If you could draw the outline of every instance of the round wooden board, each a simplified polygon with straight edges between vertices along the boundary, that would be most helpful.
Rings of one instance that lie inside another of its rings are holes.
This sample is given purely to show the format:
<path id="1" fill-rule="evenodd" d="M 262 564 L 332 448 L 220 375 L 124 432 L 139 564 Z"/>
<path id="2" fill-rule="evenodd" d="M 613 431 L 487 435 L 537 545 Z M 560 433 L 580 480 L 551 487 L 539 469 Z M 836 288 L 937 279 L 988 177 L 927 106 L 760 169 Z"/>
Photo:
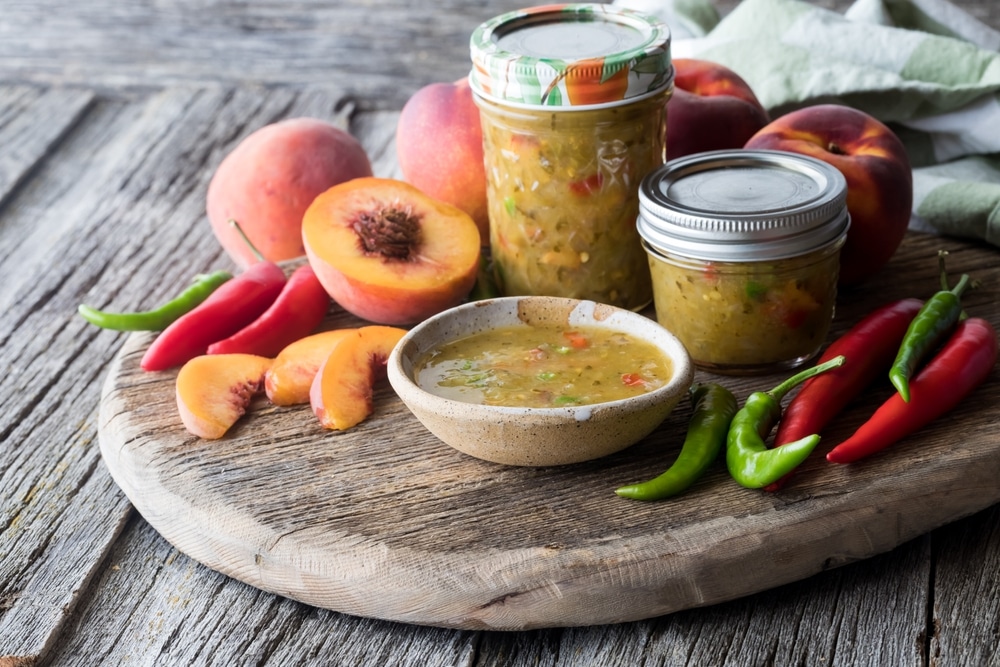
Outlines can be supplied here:
<path id="1" fill-rule="evenodd" d="M 776 586 L 888 550 L 916 536 L 1000 501 L 1000 439 L 996 430 L 1000 392 L 996 373 L 958 408 L 880 455 L 848 467 L 826 463 L 822 454 L 853 431 L 889 393 L 888 383 L 868 390 L 826 431 L 819 449 L 780 494 L 747 490 L 733 483 L 721 462 L 686 494 L 664 502 L 642 503 L 616 497 L 614 487 L 654 476 L 670 465 L 683 439 L 690 408 L 685 402 L 647 439 L 617 455 L 589 463 L 550 468 L 506 467 L 469 458 L 442 444 L 415 420 L 384 381 L 376 390 L 375 415 L 347 432 L 323 431 L 307 406 L 279 409 L 261 398 L 223 440 L 205 441 L 187 434 L 176 413 L 173 372 L 145 373 L 137 365 L 152 335 L 132 334 L 113 363 L 101 399 L 99 434 L 102 455 L 113 477 L 146 520 L 181 551 L 209 567 L 264 590 L 313 605 L 356 615 L 453 628 L 510 630 L 623 622 L 720 602 Z M 968 312 L 997 322 L 1000 264 L 996 250 L 911 234 L 887 269 L 862 291 L 842 294 L 832 338 L 880 303 L 907 296 L 927 297 L 937 289 L 936 249 L 949 248 L 953 273 L 970 272 L 982 285 L 965 299 Z M 700 374 L 698 379 L 724 382 L 739 396 L 775 385 L 783 377 L 723 378 Z M 332 313 L 327 328 L 363 324 L 342 313 Z"/>

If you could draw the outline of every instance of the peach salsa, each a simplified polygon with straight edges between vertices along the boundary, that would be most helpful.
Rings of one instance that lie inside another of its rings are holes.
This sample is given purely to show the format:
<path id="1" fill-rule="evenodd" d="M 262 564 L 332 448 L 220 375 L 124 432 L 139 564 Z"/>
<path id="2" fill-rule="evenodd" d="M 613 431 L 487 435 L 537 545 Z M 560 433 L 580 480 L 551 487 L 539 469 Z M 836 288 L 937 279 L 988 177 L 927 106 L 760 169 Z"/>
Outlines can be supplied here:
<path id="1" fill-rule="evenodd" d="M 652 290 L 645 255 L 634 227 L 639 208 L 636 194 L 641 178 L 656 166 L 664 148 L 658 131 L 663 119 L 651 117 L 645 108 L 613 109 L 578 111 L 572 116 L 522 112 L 516 120 L 495 118 L 484 126 L 489 179 L 492 260 L 502 292 L 507 295 L 553 295 L 595 300 L 630 309 L 639 309 L 651 300 Z"/>
<path id="2" fill-rule="evenodd" d="M 415 382 L 426 391 L 445 398 L 470 403 L 516 407 L 543 408 L 594 404 L 628 398 L 655 390 L 668 382 L 673 372 L 670 360 L 652 344 L 624 333 L 598 327 L 582 326 L 569 329 L 553 326 L 509 326 L 491 330 L 446 343 L 432 350 L 416 363 Z"/>
<path id="3" fill-rule="evenodd" d="M 635 227 L 638 187 L 643 177 L 664 162 L 665 106 L 673 89 L 669 28 L 657 18 L 617 6 L 585 4 L 542 5 L 501 15 L 477 27 L 471 39 L 472 71 L 469 79 L 481 119 L 493 269 L 503 295 L 547 295 L 592 300 L 638 311 L 653 299 L 649 272 Z"/>
<path id="4" fill-rule="evenodd" d="M 846 179 L 836 168 L 823 161 L 799 154 L 742 149 L 694 154 L 673 160 L 646 178 L 640 187 L 639 231 L 649 255 L 657 320 L 681 340 L 697 366 L 719 373 L 758 374 L 799 366 L 818 352 L 833 320 L 840 253 L 849 228 Z"/>

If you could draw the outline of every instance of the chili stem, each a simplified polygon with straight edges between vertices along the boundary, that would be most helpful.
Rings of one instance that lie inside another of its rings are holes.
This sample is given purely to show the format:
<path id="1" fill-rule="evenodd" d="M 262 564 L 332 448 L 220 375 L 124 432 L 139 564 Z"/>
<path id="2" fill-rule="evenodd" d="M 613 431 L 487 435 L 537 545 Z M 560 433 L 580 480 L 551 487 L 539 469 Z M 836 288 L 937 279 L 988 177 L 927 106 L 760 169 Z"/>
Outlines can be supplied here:
<path id="1" fill-rule="evenodd" d="M 766 392 L 777 401 L 780 402 L 787 393 L 792 389 L 810 378 L 832 369 L 843 365 L 846 359 L 844 355 L 840 355 L 823 363 L 804 370 L 797 374 L 789 378 L 770 391 Z"/>

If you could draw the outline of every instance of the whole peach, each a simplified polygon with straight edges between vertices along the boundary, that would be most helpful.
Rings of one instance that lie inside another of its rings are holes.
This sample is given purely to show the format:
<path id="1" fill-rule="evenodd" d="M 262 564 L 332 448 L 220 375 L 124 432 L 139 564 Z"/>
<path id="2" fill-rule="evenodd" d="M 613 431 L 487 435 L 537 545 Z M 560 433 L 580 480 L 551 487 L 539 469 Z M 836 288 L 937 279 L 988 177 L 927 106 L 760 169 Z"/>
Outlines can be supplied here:
<path id="1" fill-rule="evenodd" d="M 826 104 L 805 107 L 780 117 L 763 128 L 746 143 L 746 148 L 783 150 L 808 155 L 825 161 L 840 169 L 847 181 L 847 205 L 851 218 L 851 224 L 841 256 L 839 284 L 847 286 L 859 284 L 873 275 L 887 264 L 901 243 L 909 224 L 913 195 L 912 172 L 908 155 L 900 139 L 885 125 L 865 112 L 844 105 Z"/>
<path id="2" fill-rule="evenodd" d="M 207 195 L 207 214 L 216 238 L 237 265 L 244 268 L 256 261 L 252 250 L 227 221 L 237 220 L 252 243 L 267 260 L 278 261 L 304 256 L 301 228 L 303 214 L 315 197 L 335 185 L 355 178 L 373 175 L 370 160 L 360 143 L 349 133 L 325 121 L 312 118 L 293 118 L 262 127 L 245 138 L 220 163 L 209 185 Z"/>
<path id="3" fill-rule="evenodd" d="M 673 62 L 675 69 L 675 90 L 667 105 L 667 158 L 671 159 L 704 151 L 741 148 L 749 138 L 769 122 L 768 114 L 744 79 L 727 67 L 709 61 L 694 59 L 677 59 Z"/>
<path id="4" fill-rule="evenodd" d="M 457 207 L 472 217 L 479 228 L 481 238 L 486 242 L 489 238 L 485 169 L 483 158 L 483 137 L 478 108 L 473 100 L 472 92 L 467 80 L 463 79 L 452 83 L 433 83 L 418 90 L 404 105 L 398 121 L 396 139 L 397 158 L 403 179 L 434 199 Z"/>

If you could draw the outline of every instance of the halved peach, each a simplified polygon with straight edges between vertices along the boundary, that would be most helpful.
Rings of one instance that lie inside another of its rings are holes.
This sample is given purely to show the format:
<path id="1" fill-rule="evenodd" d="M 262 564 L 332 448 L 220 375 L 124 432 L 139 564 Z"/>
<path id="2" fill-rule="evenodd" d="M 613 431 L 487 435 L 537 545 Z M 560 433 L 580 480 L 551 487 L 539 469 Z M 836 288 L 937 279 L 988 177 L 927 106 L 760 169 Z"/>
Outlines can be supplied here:
<path id="1" fill-rule="evenodd" d="M 306 211 L 303 220 L 303 240 L 307 256 L 320 281 L 332 298 L 348 312 L 374 323 L 396 325 L 413 324 L 459 303 L 467 296 L 475 283 L 480 254 L 480 235 L 475 220 L 455 206 L 434 200 L 407 183 L 397 180 L 371 177 L 356 179 L 334 186 L 318 196 Z"/>
<path id="2" fill-rule="evenodd" d="M 285 406 L 308 403 L 311 385 L 315 376 L 337 342 L 354 329 L 340 329 L 317 333 L 295 341 L 281 350 L 266 373 L 264 380 L 264 386 L 267 397 L 274 405 Z"/>
<path id="3" fill-rule="evenodd" d="M 181 368 L 176 379 L 176 398 L 181 420 L 188 431 L 194 435 L 207 439 L 220 439 L 246 411 L 252 399 L 262 389 L 265 373 L 273 361 L 268 358 L 247 354 L 200 355 L 185 363 Z"/>
<path id="4" fill-rule="evenodd" d="M 310 393 L 310 403 L 323 428 L 344 430 L 356 425 L 373 413 L 373 390 L 375 382 L 383 375 L 387 358 L 396 344 L 407 331 L 399 328 L 374 325 L 359 328 L 345 336 L 335 344 L 330 354 L 314 378 Z"/>

